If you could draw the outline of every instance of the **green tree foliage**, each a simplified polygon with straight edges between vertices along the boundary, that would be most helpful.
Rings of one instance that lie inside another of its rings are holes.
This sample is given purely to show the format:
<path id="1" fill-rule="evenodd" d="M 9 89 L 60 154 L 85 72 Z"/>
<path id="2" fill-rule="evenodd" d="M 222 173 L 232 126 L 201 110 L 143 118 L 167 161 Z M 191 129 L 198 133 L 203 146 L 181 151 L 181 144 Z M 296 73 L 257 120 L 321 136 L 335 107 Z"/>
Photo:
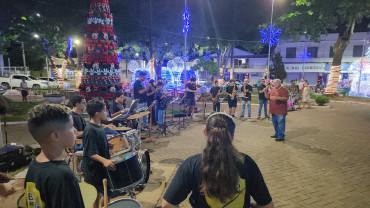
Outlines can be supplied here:
<path id="1" fill-rule="evenodd" d="M 202 71 L 209 73 L 211 75 L 217 75 L 219 72 L 218 68 L 217 63 L 210 59 L 200 58 L 198 63 L 192 67 L 193 70 L 201 72 Z"/>
<path id="2" fill-rule="evenodd" d="M 278 53 L 272 58 L 273 66 L 274 67 L 270 68 L 270 78 L 274 79 L 278 79 L 283 80 L 287 77 L 287 74 L 285 70 L 284 64 L 282 60 L 282 57 L 280 53 Z"/>

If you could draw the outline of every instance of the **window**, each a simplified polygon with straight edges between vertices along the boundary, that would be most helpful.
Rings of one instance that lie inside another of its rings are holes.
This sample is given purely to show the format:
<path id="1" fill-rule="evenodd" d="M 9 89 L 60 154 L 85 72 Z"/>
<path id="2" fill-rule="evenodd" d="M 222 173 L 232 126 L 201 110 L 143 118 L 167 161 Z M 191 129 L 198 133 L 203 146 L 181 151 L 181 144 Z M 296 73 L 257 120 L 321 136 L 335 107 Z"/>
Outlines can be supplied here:
<path id="1" fill-rule="evenodd" d="M 329 56 L 330 58 L 334 57 L 334 46 L 330 46 Z"/>
<path id="2" fill-rule="evenodd" d="M 290 48 L 286 48 L 286 58 L 296 58 L 296 47 L 292 47 Z"/>
<path id="3" fill-rule="evenodd" d="M 311 53 L 311 58 L 317 58 L 318 56 L 318 47 L 308 47 L 307 50 L 307 52 Z"/>
<path id="4" fill-rule="evenodd" d="M 363 53 L 363 46 L 361 45 L 355 45 L 353 49 L 353 57 L 362 57 Z"/>
<path id="5" fill-rule="evenodd" d="M 14 77 L 13 75 L 13 79 L 17 79 L 21 80 L 23 77 L 24 76 L 19 76 L 15 75 Z"/>

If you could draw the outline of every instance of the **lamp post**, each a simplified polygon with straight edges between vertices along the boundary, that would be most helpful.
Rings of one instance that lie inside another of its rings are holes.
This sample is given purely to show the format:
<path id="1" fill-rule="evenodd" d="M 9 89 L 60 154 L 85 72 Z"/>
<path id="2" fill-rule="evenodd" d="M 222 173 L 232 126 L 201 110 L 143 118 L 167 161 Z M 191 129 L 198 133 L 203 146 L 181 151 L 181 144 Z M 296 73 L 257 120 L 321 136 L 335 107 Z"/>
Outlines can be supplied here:
<path id="1" fill-rule="evenodd" d="M 270 41 L 271 43 L 271 35 L 272 35 L 270 31 L 269 36 L 269 43 L 268 58 L 268 67 L 267 65 L 268 70 L 267 75 L 267 80 L 269 77 L 270 73 L 269 68 L 270 64 L 270 60 L 271 46 Z M 271 15 L 270 24 L 272 27 L 273 23 L 273 18 L 274 2 L 276 0 L 272 0 Z"/>
<path id="2" fill-rule="evenodd" d="M 187 56 L 186 52 L 187 42 L 187 35 L 189 31 L 190 27 L 190 21 L 189 23 L 190 17 L 190 16 L 187 5 L 187 0 L 185 0 L 185 10 L 183 16 L 184 23 L 183 27 L 184 37 L 184 86 L 186 86 L 186 80 L 187 72 L 186 68 Z"/>

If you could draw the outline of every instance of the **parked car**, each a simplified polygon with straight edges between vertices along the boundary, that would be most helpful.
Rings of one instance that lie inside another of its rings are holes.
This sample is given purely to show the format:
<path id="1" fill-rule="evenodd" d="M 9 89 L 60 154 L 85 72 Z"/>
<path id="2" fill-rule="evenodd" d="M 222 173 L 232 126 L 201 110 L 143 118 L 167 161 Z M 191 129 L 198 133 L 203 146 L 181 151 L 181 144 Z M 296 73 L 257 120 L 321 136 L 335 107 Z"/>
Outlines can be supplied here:
<path id="1" fill-rule="evenodd" d="M 59 85 L 58 80 L 55 78 L 48 77 L 50 78 L 44 77 L 40 77 L 39 79 L 47 81 L 49 78 L 49 86 L 54 87 L 60 86 Z M 65 89 L 69 89 L 70 88 L 70 84 L 64 81 L 63 80 L 64 87 Z"/>
<path id="2" fill-rule="evenodd" d="M 36 78 L 29 75 L 17 74 L 13 74 L 8 77 L 0 77 L 0 82 L 4 89 L 6 89 L 19 88 L 23 78 L 25 79 L 29 88 L 37 89 L 38 88 L 43 88 L 47 87 L 47 82 L 44 80 L 40 80 Z"/>

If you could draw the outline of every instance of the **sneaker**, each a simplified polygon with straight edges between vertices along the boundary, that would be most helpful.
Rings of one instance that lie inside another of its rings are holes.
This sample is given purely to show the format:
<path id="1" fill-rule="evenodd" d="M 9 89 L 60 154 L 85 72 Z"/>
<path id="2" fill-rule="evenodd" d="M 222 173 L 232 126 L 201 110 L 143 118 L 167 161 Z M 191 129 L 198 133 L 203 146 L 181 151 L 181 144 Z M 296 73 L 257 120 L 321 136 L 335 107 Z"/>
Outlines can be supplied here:
<path id="1" fill-rule="evenodd" d="M 240 116 L 240 118 L 244 118 L 244 116 Z"/>
<path id="2" fill-rule="evenodd" d="M 279 138 L 277 136 L 273 135 L 274 136 L 269 136 L 272 138 Z"/>
<path id="3" fill-rule="evenodd" d="M 271 117 L 267 115 L 267 116 L 264 117 L 268 119 Z"/>
<path id="4" fill-rule="evenodd" d="M 142 131 L 146 131 L 150 130 L 146 127 L 145 127 L 140 130 Z"/>
<path id="5" fill-rule="evenodd" d="M 275 141 L 279 142 L 280 141 L 284 141 L 284 139 L 278 138 L 276 138 Z"/>
<path id="6" fill-rule="evenodd" d="M 250 115 L 248 118 L 249 119 L 251 119 Z"/>
<path id="7" fill-rule="evenodd" d="M 259 115 L 257 119 L 261 119 L 261 117 Z"/>
<path id="8" fill-rule="evenodd" d="M 233 118 L 235 118 L 235 115 L 232 115 Z"/>

